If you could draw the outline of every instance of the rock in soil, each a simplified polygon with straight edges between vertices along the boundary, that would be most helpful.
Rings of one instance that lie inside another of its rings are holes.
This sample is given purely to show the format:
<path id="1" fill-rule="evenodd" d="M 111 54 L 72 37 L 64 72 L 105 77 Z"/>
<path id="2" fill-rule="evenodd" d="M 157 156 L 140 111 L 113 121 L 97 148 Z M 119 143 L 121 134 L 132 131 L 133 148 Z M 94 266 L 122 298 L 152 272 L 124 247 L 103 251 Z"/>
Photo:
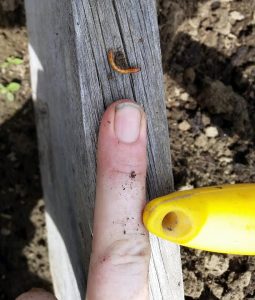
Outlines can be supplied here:
<path id="1" fill-rule="evenodd" d="M 204 284 L 203 281 L 199 280 L 194 273 L 194 272 L 184 270 L 183 275 L 184 282 L 185 288 L 185 295 L 193 298 L 196 299 L 200 297 L 204 288 Z"/>
<path id="2" fill-rule="evenodd" d="M 225 257 L 218 255 L 212 255 L 210 256 L 206 256 L 205 259 L 205 267 L 206 273 L 215 276 L 220 276 L 228 270 L 229 266 L 229 259 L 226 257 Z"/>

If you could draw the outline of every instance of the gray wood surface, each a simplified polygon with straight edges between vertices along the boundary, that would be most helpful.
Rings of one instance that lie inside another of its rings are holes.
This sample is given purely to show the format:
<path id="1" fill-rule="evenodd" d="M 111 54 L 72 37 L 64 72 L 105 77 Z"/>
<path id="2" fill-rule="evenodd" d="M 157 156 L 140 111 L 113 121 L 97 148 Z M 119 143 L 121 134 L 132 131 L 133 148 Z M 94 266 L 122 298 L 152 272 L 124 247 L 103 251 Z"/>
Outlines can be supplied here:
<path id="1" fill-rule="evenodd" d="M 91 247 L 93 211 L 95 195 L 95 175 L 96 169 L 95 158 L 98 128 L 100 119 L 106 107 L 115 100 L 123 98 L 130 98 L 143 105 L 148 117 L 148 132 L 149 136 L 148 149 L 149 166 L 148 173 L 148 199 L 170 192 L 173 188 L 167 121 L 165 111 L 161 60 L 156 10 L 154 0 L 43 0 L 26 0 L 26 7 L 31 65 L 32 87 L 36 113 L 42 179 L 47 211 L 47 222 L 50 262 L 56 296 L 62 300 L 85 299 L 86 280 Z M 179 247 L 151 236 L 152 256 L 150 270 L 150 285 L 151 299 L 159 300 L 163 299 L 180 300 L 184 298 Z M 125 52 L 128 64 L 141 67 L 142 72 L 132 75 L 122 75 L 112 71 L 107 60 L 107 51 L 111 48 Z"/>

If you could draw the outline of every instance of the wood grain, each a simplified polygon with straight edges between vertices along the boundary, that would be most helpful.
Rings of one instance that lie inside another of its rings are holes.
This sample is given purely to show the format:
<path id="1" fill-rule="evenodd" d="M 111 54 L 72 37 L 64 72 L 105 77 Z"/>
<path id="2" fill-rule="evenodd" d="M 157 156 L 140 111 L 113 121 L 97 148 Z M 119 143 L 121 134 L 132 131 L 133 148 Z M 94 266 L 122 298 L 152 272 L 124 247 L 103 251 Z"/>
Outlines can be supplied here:
<path id="1" fill-rule="evenodd" d="M 143 105 L 148 117 L 148 157 L 149 161 L 148 176 L 148 199 L 170 192 L 173 188 L 168 130 L 164 101 L 164 94 L 157 18 L 154 0 L 72 0 L 26 0 L 27 21 L 29 33 L 33 97 L 36 111 L 42 180 L 47 211 L 47 221 L 50 261 L 55 291 L 58 298 L 62 300 L 73 299 L 85 299 L 85 287 L 91 246 L 93 213 L 95 194 L 95 183 L 96 163 L 95 158 L 98 128 L 101 117 L 106 107 L 115 100 L 123 98 L 133 99 Z M 152 256 L 150 271 L 150 285 L 151 299 L 159 300 L 164 299 L 179 300 L 183 299 L 182 277 L 179 247 L 151 236 Z M 128 65 L 141 67 L 141 72 L 127 75 L 118 74 L 110 68 L 107 58 L 108 49 L 115 49 L 124 53 Z"/>

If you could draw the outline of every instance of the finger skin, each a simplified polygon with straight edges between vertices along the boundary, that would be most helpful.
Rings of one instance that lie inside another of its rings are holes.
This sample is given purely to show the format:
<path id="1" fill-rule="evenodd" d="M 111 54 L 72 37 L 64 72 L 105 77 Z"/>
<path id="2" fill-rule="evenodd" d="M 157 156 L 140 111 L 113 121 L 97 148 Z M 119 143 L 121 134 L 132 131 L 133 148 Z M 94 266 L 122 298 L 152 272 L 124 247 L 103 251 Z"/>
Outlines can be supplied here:
<path id="1" fill-rule="evenodd" d="M 142 211 L 145 204 L 145 190 L 146 168 L 147 163 L 146 154 L 146 122 L 145 113 L 141 111 L 140 137 L 133 143 L 124 143 L 119 141 L 115 134 L 114 122 L 115 118 L 115 107 L 120 103 L 129 101 L 127 100 L 122 100 L 114 103 L 106 110 L 101 123 L 99 135 L 97 159 L 98 163 L 97 168 L 97 179 L 96 202 L 94 217 L 94 226 L 93 243 L 88 284 L 87 293 L 87 300 L 111 299 L 122 300 L 126 299 L 133 300 L 140 299 L 138 300 L 148 299 L 148 267 L 150 255 L 150 249 L 148 235 L 142 223 Z"/>
<path id="2" fill-rule="evenodd" d="M 35 288 L 23 294 L 16 298 L 16 300 L 58 300 L 53 295 L 46 291 L 42 289 L 39 289 Z"/>

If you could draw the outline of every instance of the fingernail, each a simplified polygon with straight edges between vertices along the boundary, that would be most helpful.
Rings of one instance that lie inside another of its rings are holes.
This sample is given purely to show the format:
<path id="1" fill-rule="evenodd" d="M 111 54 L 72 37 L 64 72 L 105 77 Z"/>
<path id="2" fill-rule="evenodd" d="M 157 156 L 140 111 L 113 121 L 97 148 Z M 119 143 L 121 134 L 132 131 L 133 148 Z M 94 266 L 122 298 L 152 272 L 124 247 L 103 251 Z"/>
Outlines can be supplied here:
<path id="1" fill-rule="evenodd" d="M 115 133 L 119 141 L 125 143 L 133 143 L 139 138 L 140 132 L 141 116 L 142 118 L 141 112 L 142 110 L 140 106 L 134 103 L 127 102 L 125 103 L 121 103 L 116 106 L 115 111 L 115 119 L 114 123 L 115 127 Z"/>

